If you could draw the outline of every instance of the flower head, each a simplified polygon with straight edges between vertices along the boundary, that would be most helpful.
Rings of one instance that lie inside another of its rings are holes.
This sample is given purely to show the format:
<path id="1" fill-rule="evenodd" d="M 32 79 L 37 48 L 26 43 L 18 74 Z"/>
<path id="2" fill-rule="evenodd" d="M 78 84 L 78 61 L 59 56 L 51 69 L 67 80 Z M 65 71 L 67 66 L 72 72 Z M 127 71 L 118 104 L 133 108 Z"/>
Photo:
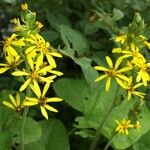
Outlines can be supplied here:
<path id="1" fill-rule="evenodd" d="M 11 103 L 7 101 L 3 101 L 3 104 L 8 107 L 16 111 L 17 112 L 19 112 L 24 108 L 23 103 L 22 101 L 22 104 L 20 100 L 20 96 L 17 92 L 16 97 L 15 99 L 10 93 L 9 97 L 11 101 Z"/>
<path id="2" fill-rule="evenodd" d="M 120 123 L 118 120 L 115 120 L 117 124 L 118 124 L 116 128 L 116 132 L 118 132 L 118 133 L 127 135 L 130 133 L 128 131 L 129 129 L 135 127 L 133 126 L 135 125 L 131 124 L 131 120 L 127 119 L 123 119 Z"/>
<path id="3" fill-rule="evenodd" d="M 128 71 L 132 69 L 131 67 L 126 67 L 119 69 L 118 69 L 122 61 L 122 58 L 118 58 L 115 65 L 113 65 L 113 63 L 111 59 L 110 60 L 110 56 L 109 58 L 107 55 L 106 60 L 109 66 L 109 68 L 107 68 L 100 66 L 96 66 L 95 69 L 101 71 L 103 71 L 105 74 L 95 79 L 97 80 L 95 80 L 96 82 L 101 80 L 107 77 L 108 78 L 106 84 L 106 91 L 109 91 L 110 86 L 111 82 L 111 79 L 114 78 L 115 78 L 118 84 L 121 85 L 122 83 L 122 79 L 123 81 L 127 81 L 129 80 L 128 77 L 127 77 L 121 73 Z"/>
<path id="4" fill-rule="evenodd" d="M 41 110 L 42 115 L 47 119 L 48 119 L 48 115 L 46 111 L 46 109 L 51 111 L 54 112 L 58 112 L 58 110 L 57 110 L 51 106 L 50 106 L 46 103 L 54 102 L 58 102 L 62 101 L 62 99 L 57 97 L 55 97 L 49 98 L 45 97 L 45 95 L 48 89 L 49 89 L 50 83 L 46 83 L 44 87 L 43 92 L 41 92 L 40 87 L 38 85 L 35 87 L 31 86 L 32 89 L 36 96 L 36 98 L 26 97 L 26 101 L 24 103 L 25 106 L 28 106 L 39 105 Z"/>
<path id="5" fill-rule="evenodd" d="M 127 35 L 120 35 L 115 37 L 115 42 L 121 42 L 119 43 L 124 44 L 127 39 Z"/>
<path id="6" fill-rule="evenodd" d="M 132 95 L 134 95 L 138 96 L 143 99 L 146 94 L 135 90 L 144 84 L 142 83 L 138 83 L 134 85 L 133 83 L 133 79 L 134 78 L 130 77 L 128 82 L 124 82 L 121 86 L 127 91 L 128 95 L 128 100 L 130 100 Z"/>
<path id="7" fill-rule="evenodd" d="M 22 4 L 21 3 L 21 7 L 22 11 L 27 11 L 28 9 L 28 4 L 26 3 Z"/>

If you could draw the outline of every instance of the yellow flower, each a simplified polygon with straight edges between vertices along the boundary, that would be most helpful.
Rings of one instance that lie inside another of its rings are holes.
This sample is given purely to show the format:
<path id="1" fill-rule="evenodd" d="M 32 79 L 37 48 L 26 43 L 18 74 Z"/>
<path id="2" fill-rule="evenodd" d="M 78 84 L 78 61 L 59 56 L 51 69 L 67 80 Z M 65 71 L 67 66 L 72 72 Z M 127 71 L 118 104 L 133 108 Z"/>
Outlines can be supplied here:
<path id="1" fill-rule="evenodd" d="M 124 44 L 127 39 L 127 35 L 120 35 L 115 37 L 115 42 L 121 42 L 119 43 Z"/>
<path id="2" fill-rule="evenodd" d="M 6 101 L 3 101 L 3 104 L 8 107 L 16 111 L 16 112 L 20 112 L 24 107 L 22 102 L 21 104 L 20 97 L 20 96 L 17 92 L 16 97 L 15 99 L 10 93 L 9 97 L 11 101 L 11 103 Z"/>
<path id="3" fill-rule="evenodd" d="M 40 29 L 44 26 L 43 25 L 41 22 L 37 21 L 34 23 L 38 26 L 36 27 Z"/>
<path id="4" fill-rule="evenodd" d="M 27 106 L 40 105 L 41 112 L 43 116 L 47 119 L 48 119 L 48 115 L 46 111 L 46 109 L 51 111 L 54 112 L 58 112 L 58 110 L 57 110 L 51 106 L 50 106 L 46 103 L 54 102 L 58 102 L 62 101 L 62 99 L 57 97 L 55 97 L 49 98 L 45 97 L 45 95 L 48 89 L 49 89 L 50 83 L 46 83 L 44 87 L 42 94 L 40 88 L 38 85 L 35 87 L 31 86 L 31 87 L 33 91 L 36 95 L 37 96 L 36 98 L 26 97 L 26 101 L 24 103 L 25 106 Z"/>
<path id="5" fill-rule="evenodd" d="M 99 81 L 107 77 L 108 78 L 106 84 L 106 91 L 109 91 L 110 86 L 111 82 L 111 79 L 114 78 L 115 78 L 118 84 L 121 85 L 122 85 L 122 81 L 121 80 L 127 81 L 129 80 L 128 77 L 127 78 L 124 74 L 123 76 L 122 73 L 128 71 L 132 69 L 131 67 L 126 67 L 119 69 L 118 69 L 122 61 L 122 58 L 118 58 L 114 67 L 112 60 L 111 61 L 110 56 L 109 58 L 107 55 L 106 60 L 109 66 L 109 68 L 107 68 L 100 66 L 96 66 L 95 69 L 101 71 L 103 71 L 105 74 L 99 77 L 95 80 L 95 82 Z"/>
<path id="6" fill-rule="evenodd" d="M 136 121 L 136 124 L 134 126 L 138 131 L 139 133 L 140 131 L 141 125 L 139 121 Z"/>
<path id="7" fill-rule="evenodd" d="M 146 94 L 141 92 L 136 91 L 136 89 L 143 85 L 143 83 L 138 83 L 134 85 L 133 83 L 133 79 L 134 78 L 130 77 L 128 82 L 124 82 L 121 86 L 125 89 L 127 90 L 128 94 L 128 100 L 130 100 L 132 95 L 135 95 L 141 97 L 143 99 Z"/>
<path id="8" fill-rule="evenodd" d="M 133 126 L 135 125 L 131 124 L 131 120 L 127 119 L 123 119 L 120 123 L 118 120 L 115 120 L 118 125 L 116 128 L 116 132 L 118 132 L 118 133 L 127 135 L 130 133 L 128 131 L 129 129 L 135 127 Z"/>
<path id="9" fill-rule="evenodd" d="M 5 52 L 9 55 L 11 55 L 15 57 L 18 57 L 18 54 L 15 49 L 14 46 L 25 46 L 24 39 L 23 38 L 21 39 L 17 39 L 17 35 L 16 34 L 12 34 L 11 37 L 5 39 L 4 44 L 4 52 Z"/>
<path id="10" fill-rule="evenodd" d="M 20 56 L 14 57 L 11 55 L 10 56 L 6 56 L 6 59 L 7 63 L 0 63 L 0 74 L 1 74 L 7 71 L 8 70 L 14 70 L 15 69 L 17 65 L 19 65 L 21 61 L 20 60 Z"/>
<path id="11" fill-rule="evenodd" d="M 22 11 L 27 11 L 28 9 L 28 4 L 26 3 L 22 4 L 21 3 L 21 7 Z"/>
<path id="12" fill-rule="evenodd" d="M 62 55 L 57 52 L 55 52 L 53 47 L 51 46 L 50 46 L 49 42 L 46 42 L 43 37 L 38 34 L 34 35 L 30 34 L 29 37 L 30 38 L 25 39 L 33 45 L 31 46 L 28 48 L 27 48 L 25 52 L 26 52 L 26 53 L 29 57 L 33 57 L 33 59 L 36 55 L 36 52 L 40 52 L 41 53 L 45 56 L 46 56 L 46 58 L 50 65 L 54 67 L 55 69 L 56 65 L 55 61 L 53 57 L 53 56 L 56 57 L 62 57 Z"/>
<path id="13" fill-rule="evenodd" d="M 148 72 L 149 66 L 150 68 L 150 63 L 146 63 L 146 62 L 145 58 L 143 61 L 143 59 L 139 59 L 139 61 L 134 62 L 137 67 L 138 65 L 139 69 L 138 74 L 136 80 L 138 82 L 140 82 L 142 80 L 144 86 L 147 86 L 147 82 L 150 81 L 150 76 Z"/>
<path id="14" fill-rule="evenodd" d="M 28 71 L 16 71 L 12 73 L 12 75 L 17 76 L 26 76 L 27 78 L 27 79 L 24 83 L 20 88 L 20 91 L 22 91 L 27 88 L 27 87 L 30 83 L 34 83 L 33 84 L 35 88 L 37 86 L 39 82 L 53 82 L 53 79 L 56 78 L 56 75 L 52 75 L 47 77 L 44 77 L 47 73 L 48 72 L 52 71 L 53 74 L 62 75 L 62 73 L 60 72 L 54 71 L 54 73 L 51 69 L 51 66 L 44 66 L 43 68 L 43 57 L 42 55 L 38 55 L 40 56 L 38 57 L 35 65 L 31 63 L 29 63 L 30 67 L 31 67 L 31 71 L 27 72 Z"/>
<path id="15" fill-rule="evenodd" d="M 140 59 L 146 59 L 144 57 L 140 52 L 139 48 L 138 47 L 133 44 L 135 43 L 131 43 L 130 47 L 128 47 L 124 50 L 121 50 L 121 48 L 115 48 L 113 49 L 113 53 L 122 53 L 123 54 L 122 58 L 125 58 L 132 57 L 133 61 L 134 63 L 134 61 L 138 61 Z"/>

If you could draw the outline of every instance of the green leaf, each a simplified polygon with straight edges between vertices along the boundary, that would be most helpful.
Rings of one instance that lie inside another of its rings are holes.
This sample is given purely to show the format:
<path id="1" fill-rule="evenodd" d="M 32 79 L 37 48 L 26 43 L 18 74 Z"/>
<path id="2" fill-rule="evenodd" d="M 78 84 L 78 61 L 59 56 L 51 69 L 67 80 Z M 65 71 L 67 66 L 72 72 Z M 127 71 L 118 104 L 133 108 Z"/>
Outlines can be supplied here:
<path id="1" fill-rule="evenodd" d="M 27 144 L 31 142 L 34 142 L 38 140 L 41 136 L 41 128 L 38 122 L 37 122 L 31 118 L 28 117 L 28 119 L 27 117 L 25 122 L 24 129 L 24 143 Z M 22 121 L 21 119 L 17 119 L 14 123 L 13 121 L 11 128 L 10 126 L 10 131 L 12 134 L 13 137 L 14 135 L 14 140 L 16 143 L 20 143 L 20 129 Z"/>
<path id="2" fill-rule="evenodd" d="M 11 150 L 11 143 L 12 145 L 11 140 L 12 142 L 11 137 L 9 133 L 10 132 L 5 131 L 4 132 L 0 132 L 0 150 Z"/>
<path id="3" fill-rule="evenodd" d="M 133 146 L 133 150 L 149 150 L 150 148 L 150 131 L 148 132 L 141 137 Z"/>
<path id="4" fill-rule="evenodd" d="M 124 13 L 119 9 L 115 8 L 113 10 L 113 19 L 112 17 L 113 21 L 117 21 L 123 18 L 124 17 Z"/>
<path id="5" fill-rule="evenodd" d="M 33 142 L 35 143 L 30 143 L 26 145 L 25 146 L 25 150 L 46 150 L 43 145 L 38 142 Z"/>
<path id="6" fill-rule="evenodd" d="M 80 54 L 83 54 L 84 52 L 88 52 L 89 51 L 89 45 L 86 39 L 81 33 L 79 33 L 78 31 L 74 30 L 68 26 L 66 25 L 59 25 L 61 35 L 62 39 L 64 42 L 66 44 L 66 39 L 68 41 L 68 43 L 72 44 L 72 49 L 78 52 L 77 53 L 80 55 Z M 66 45 L 68 47 L 68 45 Z M 71 46 L 70 47 L 71 47 Z"/>
<path id="7" fill-rule="evenodd" d="M 39 141 L 41 143 L 44 145 L 46 150 L 68 150 L 70 149 L 69 142 L 66 130 L 61 121 L 60 121 L 56 119 L 50 119 L 47 121 L 48 120 L 42 121 L 40 123 L 42 130 L 42 135 Z"/>

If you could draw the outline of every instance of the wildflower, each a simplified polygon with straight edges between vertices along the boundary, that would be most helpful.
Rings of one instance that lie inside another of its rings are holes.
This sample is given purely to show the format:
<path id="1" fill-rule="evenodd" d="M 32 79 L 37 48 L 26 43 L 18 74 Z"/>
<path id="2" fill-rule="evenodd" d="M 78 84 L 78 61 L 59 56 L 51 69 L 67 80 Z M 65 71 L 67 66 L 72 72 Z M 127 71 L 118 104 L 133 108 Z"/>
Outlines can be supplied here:
<path id="1" fill-rule="evenodd" d="M 26 54 L 30 57 L 34 57 L 36 54 L 36 52 L 40 52 L 41 53 L 45 56 L 46 56 L 47 60 L 51 66 L 53 66 L 55 69 L 56 65 L 55 61 L 53 57 L 53 56 L 56 57 L 62 57 L 62 55 L 54 51 L 54 48 L 51 47 L 49 43 L 50 42 L 46 42 L 43 37 L 38 34 L 34 35 L 30 34 L 28 39 L 25 39 L 33 45 L 31 46 L 30 47 L 26 49 Z"/>
<path id="2" fill-rule="evenodd" d="M 20 91 L 22 91 L 31 83 L 33 83 L 34 86 L 37 86 L 38 84 L 38 82 L 53 82 L 53 79 L 56 78 L 56 75 L 53 75 L 46 77 L 43 76 L 48 72 L 50 72 L 54 74 L 61 75 L 62 75 L 62 73 L 55 71 L 53 71 L 51 66 L 43 66 L 43 58 L 41 54 L 37 59 L 36 63 L 35 65 L 31 63 L 29 63 L 30 67 L 31 67 L 31 71 L 27 72 L 29 71 L 16 71 L 12 73 L 12 75 L 17 76 L 26 76 L 27 78 L 27 79 L 24 83 L 20 88 Z"/>
<path id="3" fill-rule="evenodd" d="M 115 42 L 121 42 L 119 43 L 124 44 L 127 39 L 127 35 L 120 35 L 115 37 Z"/>
<path id="4" fill-rule="evenodd" d="M 123 54 L 122 58 L 125 58 L 132 57 L 133 61 L 134 63 L 134 61 L 138 61 L 140 59 L 145 59 L 141 53 L 140 52 L 139 48 L 137 46 L 136 47 L 134 43 L 131 43 L 130 47 L 128 47 L 124 50 L 121 50 L 121 48 L 115 48 L 113 49 L 113 53 L 122 53 Z"/>
<path id="5" fill-rule="evenodd" d="M 21 104 L 20 97 L 19 92 L 18 94 L 17 92 L 16 97 L 15 99 L 10 93 L 9 97 L 11 101 L 11 103 L 7 101 L 3 101 L 3 104 L 8 107 L 16 111 L 16 112 L 20 112 L 24 107 L 22 102 Z"/>
<path id="6" fill-rule="evenodd" d="M 133 83 L 133 79 L 134 78 L 130 77 L 128 82 L 124 82 L 121 86 L 125 89 L 127 90 L 128 94 L 128 100 L 130 100 L 132 95 L 135 95 L 141 97 L 143 99 L 146 94 L 141 92 L 136 91 L 137 88 L 143 85 L 143 83 L 138 83 L 134 85 Z"/>
<path id="7" fill-rule="evenodd" d="M 28 4 L 26 3 L 22 4 L 21 3 L 21 7 L 22 11 L 27 11 L 28 9 Z"/>
<path id="8" fill-rule="evenodd" d="M 26 101 L 24 103 L 25 106 L 27 106 L 40 105 L 41 112 L 43 116 L 47 119 L 48 119 L 48 115 L 46 109 L 51 111 L 54 112 L 58 112 L 58 110 L 57 110 L 51 106 L 50 106 L 46 103 L 54 102 L 58 102 L 62 101 L 62 99 L 57 97 L 55 97 L 49 98 L 45 97 L 45 93 L 46 94 L 49 87 L 49 84 L 51 83 L 46 83 L 44 87 L 42 94 L 40 88 L 38 85 L 36 87 L 32 87 L 31 85 L 31 87 L 33 91 L 36 95 L 37 96 L 36 98 L 26 97 Z"/>
<path id="9" fill-rule="evenodd" d="M 6 56 L 6 59 L 7 63 L 6 64 L 4 63 L 0 63 L 0 74 L 4 73 L 5 72 L 10 69 L 13 70 L 15 69 L 17 65 L 19 65 L 21 61 L 20 60 L 20 56 L 14 57 L 11 55 L 10 56 Z"/>
<path id="10" fill-rule="evenodd" d="M 40 29 L 44 26 L 43 25 L 41 22 L 37 21 L 34 23 L 38 26 L 36 27 Z"/>
<path id="11" fill-rule="evenodd" d="M 150 77 L 148 72 L 149 66 L 150 68 L 150 63 L 146 63 L 146 60 L 144 59 L 145 60 L 141 59 L 140 61 L 140 58 L 138 62 L 137 60 L 135 63 L 135 65 L 139 67 L 138 75 L 137 76 L 136 81 L 139 82 L 142 80 L 144 86 L 147 86 L 147 82 L 150 81 Z"/>
<path id="12" fill-rule="evenodd" d="M 21 39 L 17 39 L 17 35 L 16 34 L 12 34 L 11 37 L 5 39 L 4 44 L 4 51 L 7 52 L 8 55 L 11 55 L 15 57 L 18 57 L 18 54 L 15 49 L 14 46 L 25 46 L 24 39 L 23 38 Z"/>
<path id="13" fill-rule="evenodd" d="M 134 124 L 134 129 L 135 127 L 138 131 L 139 133 L 140 131 L 141 125 L 139 121 L 136 121 L 136 124 Z"/>
<path id="14" fill-rule="evenodd" d="M 131 124 L 131 120 L 127 119 L 123 119 L 120 123 L 118 120 L 115 120 L 118 125 L 116 128 L 116 132 L 118 132 L 118 133 L 127 135 L 130 133 L 128 131 L 129 129 L 135 127 L 133 126 L 135 125 Z"/>
<path id="15" fill-rule="evenodd" d="M 107 55 L 106 60 L 109 66 L 109 68 L 107 68 L 100 66 L 96 66 L 95 69 L 101 71 L 103 71 L 105 74 L 99 77 L 95 80 L 95 82 L 99 81 L 107 77 L 108 78 L 106 82 L 106 91 L 109 91 L 110 86 L 111 82 L 111 79 L 114 78 L 115 78 L 118 84 L 121 85 L 122 85 L 122 81 L 121 80 L 127 81 L 129 80 L 128 77 L 127 78 L 124 74 L 123 76 L 122 73 L 128 71 L 132 69 L 131 67 L 126 67 L 119 69 L 118 69 L 122 61 L 122 58 L 118 58 L 116 62 L 115 67 L 113 64 L 111 58 L 110 60 L 110 56 L 109 58 Z"/>

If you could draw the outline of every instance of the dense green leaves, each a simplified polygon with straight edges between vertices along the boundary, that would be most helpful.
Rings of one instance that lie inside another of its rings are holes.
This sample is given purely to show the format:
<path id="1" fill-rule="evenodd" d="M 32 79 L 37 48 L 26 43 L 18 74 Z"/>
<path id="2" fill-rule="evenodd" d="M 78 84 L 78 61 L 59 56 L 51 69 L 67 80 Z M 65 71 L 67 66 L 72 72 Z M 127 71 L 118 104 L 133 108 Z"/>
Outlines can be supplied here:
<path id="1" fill-rule="evenodd" d="M 66 130 L 61 121 L 60 121 L 56 119 L 49 119 L 48 121 L 44 120 L 46 121 L 41 121 L 40 123 L 42 130 L 42 135 L 39 141 L 41 143 L 45 146 L 45 150 L 69 150 L 70 148 Z"/>

